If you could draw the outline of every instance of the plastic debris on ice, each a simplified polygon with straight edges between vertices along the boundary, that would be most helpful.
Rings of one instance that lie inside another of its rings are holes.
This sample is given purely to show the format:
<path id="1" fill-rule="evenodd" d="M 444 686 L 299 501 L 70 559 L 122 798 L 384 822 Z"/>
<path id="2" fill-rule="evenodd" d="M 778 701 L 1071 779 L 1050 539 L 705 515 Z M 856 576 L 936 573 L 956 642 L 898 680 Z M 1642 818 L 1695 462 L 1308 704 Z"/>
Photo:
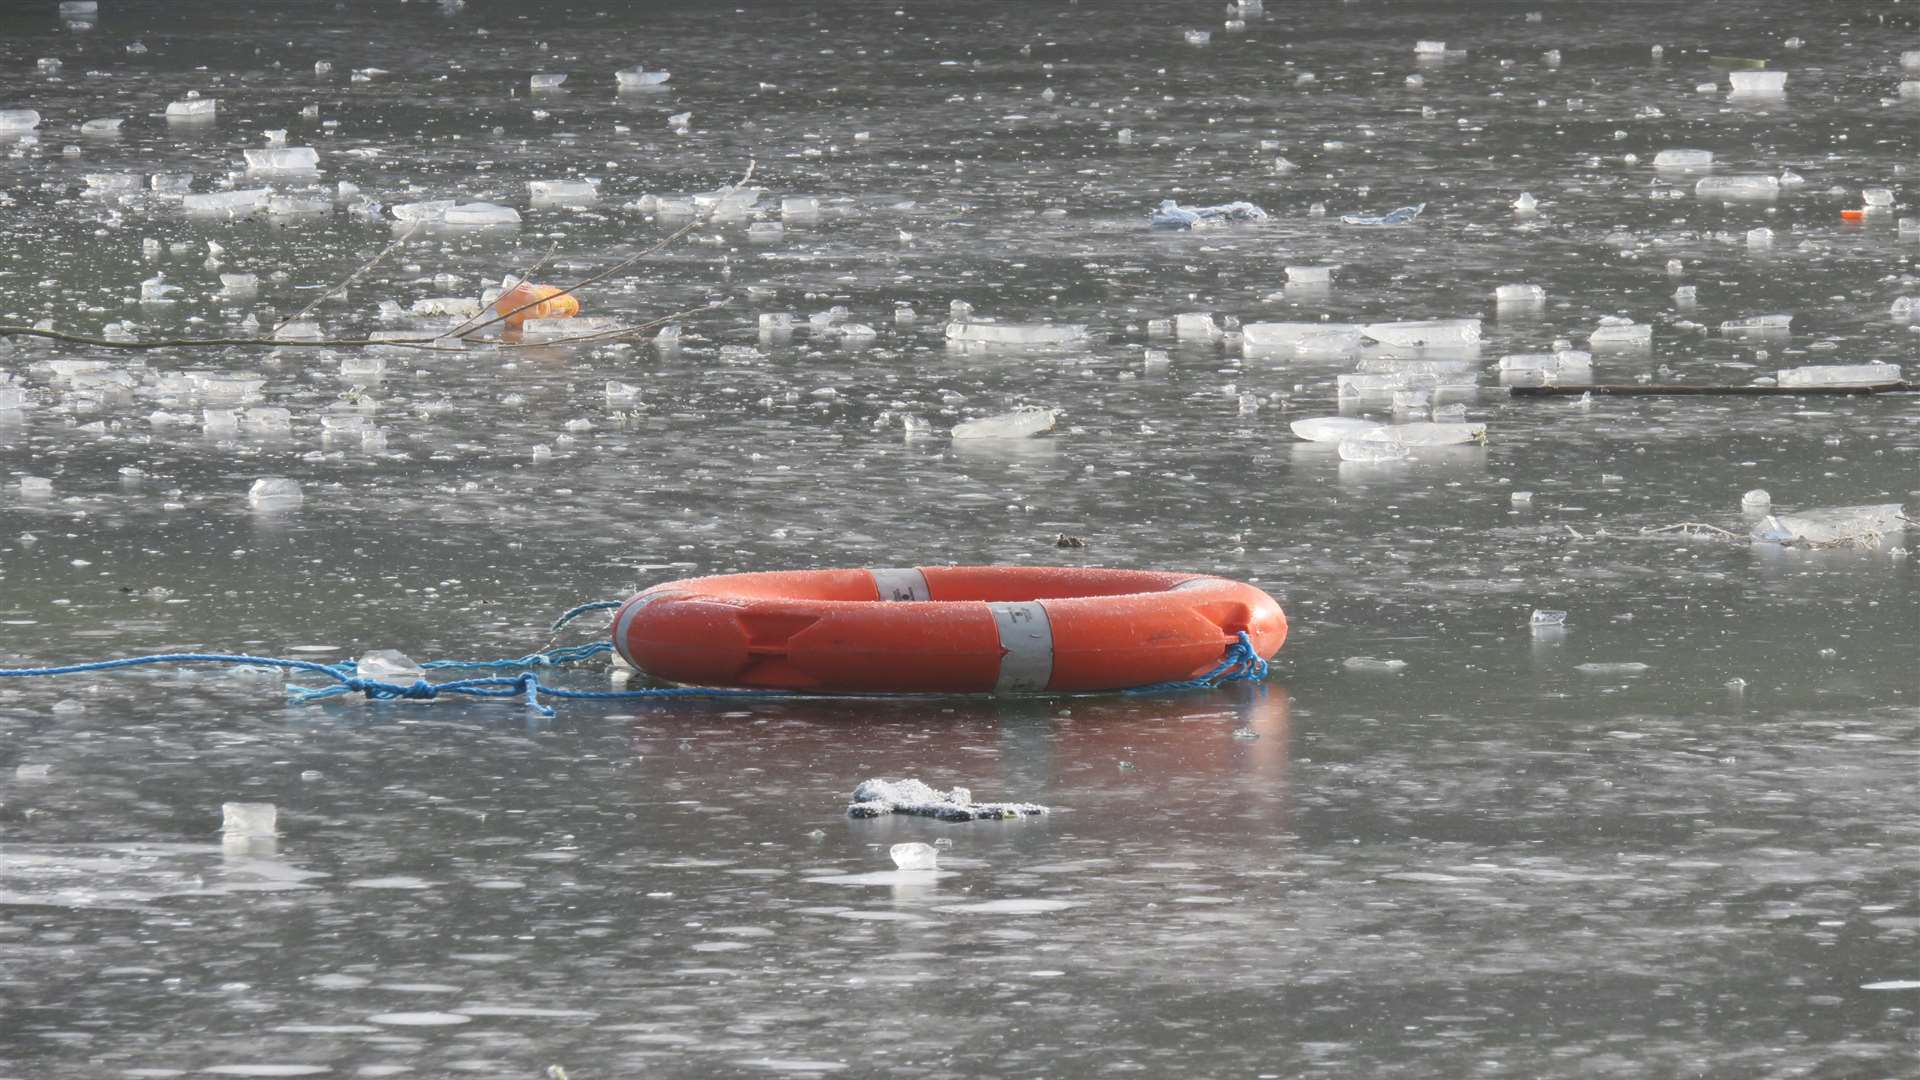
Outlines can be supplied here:
<path id="1" fill-rule="evenodd" d="M 1154 229 L 1189 229 L 1229 221 L 1256 221 L 1268 219 L 1267 211 L 1244 200 L 1210 207 L 1182 207 L 1171 199 L 1162 201 L 1158 208 L 1150 212 L 1150 226 Z"/>
<path id="2" fill-rule="evenodd" d="M 1340 219 L 1343 224 L 1361 226 L 1396 226 L 1410 224 L 1424 211 L 1426 203 L 1397 208 L 1382 215 L 1350 214 L 1344 215 Z"/>

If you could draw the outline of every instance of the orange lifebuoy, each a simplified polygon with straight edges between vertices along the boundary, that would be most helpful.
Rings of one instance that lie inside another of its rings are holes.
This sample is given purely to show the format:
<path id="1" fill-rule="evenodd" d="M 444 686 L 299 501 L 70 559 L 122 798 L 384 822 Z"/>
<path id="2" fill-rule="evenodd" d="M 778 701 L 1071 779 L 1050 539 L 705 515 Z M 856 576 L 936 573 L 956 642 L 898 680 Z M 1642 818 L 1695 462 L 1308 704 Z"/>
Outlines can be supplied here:
<path id="1" fill-rule="evenodd" d="M 1113 690 L 1195 678 L 1212 670 L 1243 631 L 1263 660 L 1277 653 L 1286 638 L 1287 621 L 1276 601 L 1254 586 L 1208 575 L 1111 569 L 1023 567 L 926 567 L 753 573 L 689 579 L 658 584 L 624 602 L 613 622 L 613 645 L 626 662 L 656 677 L 687 684 L 829 692 L 933 692 L 958 693 Z"/>

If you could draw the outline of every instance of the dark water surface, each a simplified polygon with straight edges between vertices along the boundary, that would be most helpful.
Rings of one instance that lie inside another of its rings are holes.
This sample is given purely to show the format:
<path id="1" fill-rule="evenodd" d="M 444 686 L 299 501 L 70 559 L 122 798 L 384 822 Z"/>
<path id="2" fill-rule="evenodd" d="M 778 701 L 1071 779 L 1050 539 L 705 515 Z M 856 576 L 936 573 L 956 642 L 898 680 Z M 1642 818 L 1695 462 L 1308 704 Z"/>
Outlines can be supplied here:
<path id="1" fill-rule="evenodd" d="M 1217 3 L 856 4 L 102 3 L 85 29 L 38 0 L 0 9 L 0 109 L 38 109 L 33 137 L 0 137 L 0 321 L 153 337 L 249 335 L 297 311 L 400 236 L 398 251 L 312 314 L 334 338 L 445 325 L 380 316 L 380 302 L 469 295 L 550 253 L 542 278 L 571 282 L 648 248 L 680 226 L 642 198 L 715 190 L 753 163 L 761 204 L 581 293 L 586 313 L 639 322 L 684 310 L 681 342 L 406 352 L 117 350 L 0 340 L 0 382 L 29 406 L 0 412 L 0 665 L 208 648 L 333 661 L 392 647 L 419 658 L 513 656 L 539 647 L 555 612 L 674 577 L 752 569 L 1029 561 L 1193 569 L 1257 582 L 1285 605 L 1294 631 L 1269 684 L 1173 697 L 569 704 L 549 721 L 509 703 L 287 705 L 277 676 L 173 668 L 0 685 L 0 1076 L 645 1076 L 1896 1077 L 1920 1074 L 1920 624 L 1909 530 L 1829 551 L 1747 544 L 1741 493 L 1764 487 L 1780 511 L 1920 499 L 1920 417 L 1911 398 L 1508 398 L 1498 358 L 1582 342 L 1604 315 L 1653 324 L 1651 349 L 1595 355 L 1597 382 L 1741 383 L 1796 364 L 1914 362 L 1920 335 L 1891 305 L 1920 291 L 1914 170 L 1920 167 L 1920 95 L 1900 96 L 1911 5 L 1273 3 L 1234 32 Z M 1195 311 L 1253 322 L 1485 317 L 1463 402 L 1488 439 L 1372 466 L 1292 437 L 1291 420 L 1344 413 L 1393 420 L 1390 401 L 1336 399 L 1354 358 L 1265 357 L 1224 342 L 1152 338 L 1148 323 Z M 883 775 L 1053 806 L 1038 820 L 957 825 L 843 814 L 854 784 Z M 89 174 L 195 173 L 194 193 L 261 186 L 335 201 L 325 213 L 193 219 L 160 195 L 86 194 Z M 951 301 L 1003 320 L 1086 322 L 1090 340 L 1072 349 L 965 351 L 943 340 Z M 414 231 L 338 198 L 343 180 L 377 203 L 488 199 L 520 210 L 519 227 Z M 1711 202 L 1650 162 L 1672 146 L 1714 150 L 1713 174 L 1801 174 L 1771 202 Z M 1258 203 L 1268 220 L 1186 233 L 1149 232 L 1145 212 L 1163 200 Z M 1024 403 L 1062 410 L 1051 435 L 1017 442 L 949 440 L 952 425 Z M 320 152 L 319 177 L 248 178 L 241 155 L 275 129 Z M 1748 58 L 1791 73 L 1784 99 L 1730 100 L 1727 73 Z M 222 839 L 222 802 L 276 803 L 278 836 Z M 204 408 L 286 408 L 289 432 L 206 430 Z M 597 179 L 591 207 L 533 205 L 527 180 Z M 888 844 L 941 840 L 941 874 L 893 874 Z M 1346 228 L 1338 216 L 1425 202 L 1412 228 Z M 303 485 L 297 508 L 253 509 L 248 487 L 268 475 Z M 189 127 L 157 115 L 192 90 L 221 101 L 216 121 Z M 262 378 L 257 400 L 218 402 L 189 373 Z M 877 336 L 843 343 L 805 328 L 835 304 Z M 1791 334 L 1743 340 L 1720 322 L 1791 313 Z M 666 88 L 616 94 L 615 68 L 671 69 Z M 1330 289 L 1286 288 L 1286 266 L 1336 266 Z M 1541 284 L 1544 307 L 1495 307 L 1495 287 Z M 1896 207 L 1843 223 L 1868 186 L 1892 188 Z M 143 305 L 140 283 L 163 272 L 179 297 Z M 1533 609 L 1568 611 L 1563 635 L 1530 630 Z M 802 329 L 765 338 L 757 316 L 786 311 Z M 256 273 L 257 296 L 223 293 L 219 274 Z M 1396 674 L 1350 670 L 1353 656 L 1404 661 Z M 96 117 L 127 117 L 115 137 L 78 131 Z M 570 75 L 562 93 L 528 91 L 540 72 Z M 341 374 L 370 354 L 386 359 L 380 378 Z M 1465 54 L 1416 59 L 1421 39 Z"/>

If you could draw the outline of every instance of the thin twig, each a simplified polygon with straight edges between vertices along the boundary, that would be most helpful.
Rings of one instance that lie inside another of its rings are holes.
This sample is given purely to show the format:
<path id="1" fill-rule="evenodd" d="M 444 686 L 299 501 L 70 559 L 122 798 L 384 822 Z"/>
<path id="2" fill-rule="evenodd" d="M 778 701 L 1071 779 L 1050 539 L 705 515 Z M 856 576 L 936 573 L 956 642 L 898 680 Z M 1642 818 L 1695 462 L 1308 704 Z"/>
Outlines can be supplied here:
<path id="1" fill-rule="evenodd" d="M 68 343 L 95 347 L 134 350 L 186 347 L 248 346 L 253 347 L 303 347 L 356 348 L 382 346 L 425 349 L 432 351 L 465 352 L 464 347 L 451 347 L 434 344 L 443 337 L 380 340 L 376 339 L 282 339 L 270 337 L 197 339 L 168 339 L 148 341 L 118 341 L 26 326 L 0 325 L 0 337 L 14 335 L 35 337 Z"/>
<path id="2" fill-rule="evenodd" d="M 324 291 L 300 311 L 276 323 L 269 331 L 269 336 L 286 326 L 304 317 L 328 297 L 344 290 L 362 275 L 371 269 L 413 236 L 420 226 L 416 222 L 406 233 L 394 240 L 370 260 L 360 266 L 338 284 Z"/>
<path id="3" fill-rule="evenodd" d="M 506 321 L 516 314 L 606 279 L 652 256 L 711 220 L 714 212 L 725 199 L 751 179 L 757 163 L 751 159 L 748 166 L 740 179 L 722 189 L 723 193 L 706 215 L 695 218 L 651 247 L 577 283 L 498 315 L 465 331 L 470 334 Z"/>
<path id="4" fill-rule="evenodd" d="M 1706 523 L 1688 522 L 1656 527 L 1644 527 L 1639 531 L 1644 535 L 1674 532 L 1681 532 L 1691 536 L 1700 535 L 1704 533 L 1715 534 L 1719 537 L 1731 540 L 1745 540 L 1741 535 Z"/>

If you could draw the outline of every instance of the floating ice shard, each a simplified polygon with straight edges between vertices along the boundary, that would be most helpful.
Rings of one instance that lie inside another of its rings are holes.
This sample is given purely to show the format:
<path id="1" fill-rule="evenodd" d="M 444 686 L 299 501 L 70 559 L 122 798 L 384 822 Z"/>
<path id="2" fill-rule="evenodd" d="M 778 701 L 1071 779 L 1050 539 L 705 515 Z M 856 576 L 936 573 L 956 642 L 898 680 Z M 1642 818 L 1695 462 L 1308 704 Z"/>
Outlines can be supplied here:
<path id="1" fill-rule="evenodd" d="M 1741 200 L 1769 200 L 1777 198 L 1781 184 L 1780 178 L 1764 174 L 1744 174 L 1740 175 L 1712 176 L 1703 178 L 1695 184 L 1695 196 L 1702 199 Z"/>
<path id="2" fill-rule="evenodd" d="M 949 791 L 941 791 L 915 779 L 893 781 L 875 778 L 862 782 L 853 791 L 848 808 L 849 817 L 869 818 L 892 814 L 925 816 L 947 821 L 998 820 L 1049 814 L 1048 807 L 1029 803 L 975 803 L 968 788 L 957 787 Z"/>
<path id="3" fill-rule="evenodd" d="M 515 208 L 487 202 L 476 202 L 450 206 L 443 211 L 440 220 L 450 226 L 493 226 L 516 225 L 521 223 L 521 216 Z"/>
<path id="4" fill-rule="evenodd" d="M 1458 445 L 1486 441 L 1486 424 L 1478 422 L 1443 422 L 1418 421 L 1403 424 L 1383 425 L 1353 435 L 1348 441 L 1361 441 L 1393 444 L 1408 448 Z"/>
<path id="5" fill-rule="evenodd" d="M 1657 153 L 1652 161 L 1655 169 L 1678 171 L 1692 171 L 1710 168 L 1713 162 L 1714 156 L 1713 151 L 1697 149 L 1666 149 Z"/>
<path id="6" fill-rule="evenodd" d="M 1788 73 L 1783 71 L 1729 71 L 1728 76 L 1732 95 L 1747 97 L 1776 97 L 1783 96 Z"/>
<path id="7" fill-rule="evenodd" d="M 629 69 L 617 70 L 615 74 L 619 89 L 628 90 L 661 85 L 669 81 L 672 73 L 665 71 L 646 71 L 643 67 L 637 66 Z"/>
<path id="8" fill-rule="evenodd" d="M 531 200 L 536 204 L 570 205 L 596 202 L 598 195 L 597 185 L 590 181 L 564 180 L 528 181 L 528 187 Z"/>
<path id="9" fill-rule="evenodd" d="M 1001 345 L 1065 345 L 1087 340 L 1087 327 L 1083 324 L 1020 323 L 1001 323 L 978 321 L 957 321 L 946 324 L 945 336 L 949 341 Z"/>
<path id="10" fill-rule="evenodd" d="M 957 440 L 995 438 L 1024 438 L 1050 430 L 1054 427 L 1057 411 L 1049 408 L 1025 406 L 1011 412 L 1000 414 L 958 424 L 952 430 L 951 437 Z"/>
<path id="11" fill-rule="evenodd" d="M 1653 328 L 1648 324 L 1637 324 L 1633 320 L 1614 317 L 1603 317 L 1598 325 L 1589 335 L 1589 346 L 1596 351 L 1606 349 L 1622 349 L 1650 347 Z"/>
<path id="12" fill-rule="evenodd" d="M 1859 386 L 1885 385 L 1902 382 L 1902 370 L 1898 365 L 1882 362 L 1845 365 L 1813 365 L 1777 370 L 1776 375 L 1777 385 L 1784 387 Z"/>
<path id="13" fill-rule="evenodd" d="M 309 172 L 318 169 L 319 153 L 310 147 L 270 147 L 263 149 L 248 149 L 243 151 L 247 162 L 249 172 Z"/>
<path id="14" fill-rule="evenodd" d="M 222 832 L 229 836 L 271 836 L 277 832 L 277 806 L 272 802 L 227 802 L 222 804 Z"/>
<path id="15" fill-rule="evenodd" d="M 908 871 L 928 871 L 937 869 L 938 850 L 931 845 L 921 842 L 910 842 L 892 845 L 888 851 L 897 869 Z"/>
<path id="16" fill-rule="evenodd" d="M 356 675 L 361 678 L 402 685 L 408 685 L 425 678 L 425 671 L 419 664 L 403 653 L 396 650 L 376 650 L 365 654 L 356 660 Z"/>
<path id="17" fill-rule="evenodd" d="M 1787 545 L 1828 546 L 1850 544 L 1873 547 L 1888 539 L 1898 540 L 1908 523 L 1900 503 L 1813 508 L 1796 513 L 1769 515 L 1753 527 L 1749 535 L 1753 542 Z"/>
<path id="18" fill-rule="evenodd" d="M 171 120 L 192 119 L 212 119 L 217 113 L 219 104 L 218 99 L 191 97 L 187 99 L 169 103 L 165 111 L 166 117 Z"/>
<path id="19" fill-rule="evenodd" d="M 568 77 L 566 74 L 549 74 L 543 73 L 530 75 L 530 89 L 536 91 L 559 89 L 566 81 Z"/>
<path id="20" fill-rule="evenodd" d="M 182 200 L 182 210 L 191 215 L 215 215 L 222 214 L 236 216 L 248 214 L 267 207 L 273 193 L 266 189 L 247 189 L 185 195 Z"/>
<path id="21" fill-rule="evenodd" d="M 1317 417 L 1295 421 L 1290 424 L 1291 431 L 1299 438 L 1307 441 L 1321 443 L 1339 443 L 1349 438 L 1366 433 L 1386 426 L 1377 422 L 1358 418 L 1340 417 Z"/>
<path id="22" fill-rule="evenodd" d="M 1547 298 L 1544 287 L 1538 285 L 1512 284 L 1497 287 L 1495 293 L 1496 303 L 1503 304 L 1525 305 L 1532 304 L 1543 304 Z"/>
<path id="23" fill-rule="evenodd" d="M 1478 345 L 1481 339 L 1481 320 L 1477 318 L 1405 321 L 1362 324 L 1360 328 L 1366 337 L 1385 345 L 1403 348 L 1453 348 Z"/>
<path id="24" fill-rule="evenodd" d="M 1397 659 L 1384 659 L 1366 656 L 1354 656 L 1346 659 L 1342 666 L 1349 671 L 1364 673 L 1379 673 L 1386 674 L 1399 673 L 1407 668 L 1407 661 Z"/>
<path id="25" fill-rule="evenodd" d="M 262 477 L 255 481 L 249 491 L 249 503 L 255 507 L 282 507 L 296 505 L 304 501 L 299 481 L 284 477 Z M 237 415 L 229 426 L 237 427 Z"/>

